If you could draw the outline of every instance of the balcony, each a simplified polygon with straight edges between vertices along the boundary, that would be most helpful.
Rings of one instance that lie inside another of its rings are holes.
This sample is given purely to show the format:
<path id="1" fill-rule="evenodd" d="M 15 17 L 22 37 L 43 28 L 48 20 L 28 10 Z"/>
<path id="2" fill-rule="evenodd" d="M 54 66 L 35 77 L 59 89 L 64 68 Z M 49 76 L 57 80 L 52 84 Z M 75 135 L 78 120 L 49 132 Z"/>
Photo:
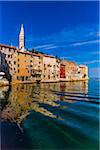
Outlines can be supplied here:
<path id="1" fill-rule="evenodd" d="M 31 72 L 32 75 L 41 75 L 42 74 L 42 70 L 38 69 L 39 70 L 35 69 L 32 69 Z"/>

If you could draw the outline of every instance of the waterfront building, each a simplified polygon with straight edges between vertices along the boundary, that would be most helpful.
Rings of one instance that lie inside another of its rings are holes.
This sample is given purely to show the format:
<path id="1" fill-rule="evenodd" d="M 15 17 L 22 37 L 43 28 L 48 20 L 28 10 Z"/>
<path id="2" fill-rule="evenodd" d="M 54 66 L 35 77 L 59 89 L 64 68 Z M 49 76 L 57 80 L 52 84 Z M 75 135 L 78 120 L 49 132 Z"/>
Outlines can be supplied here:
<path id="1" fill-rule="evenodd" d="M 68 81 L 71 80 L 77 80 L 78 66 L 78 64 L 74 62 L 70 61 L 67 60 L 66 63 L 66 78 Z"/>
<path id="2" fill-rule="evenodd" d="M 42 76 L 43 72 L 42 74 L 43 70 L 43 55 L 39 53 L 40 54 L 32 53 L 31 54 L 31 58 L 30 62 L 31 62 L 30 66 L 31 72 L 31 80 L 38 81 L 38 80 L 41 81 L 42 80 Z"/>
<path id="3" fill-rule="evenodd" d="M 43 75 L 42 78 L 42 82 L 55 82 L 59 80 L 59 64 L 60 64 L 58 60 L 57 62 L 57 59 L 53 56 L 44 54 L 43 57 L 43 73 L 42 71 Z"/>
<path id="4" fill-rule="evenodd" d="M 60 67 L 60 80 L 62 81 L 66 80 L 66 66 L 64 62 L 61 62 Z"/>
<path id="5" fill-rule="evenodd" d="M 79 65 L 78 67 L 78 71 L 79 79 L 88 79 L 88 67 L 85 65 Z"/>
<path id="6" fill-rule="evenodd" d="M 39 53 L 41 52 L 30 52 L 26 50 L 25 49 L 25 41 L 24 28 L 22 24 L 19 36 L 19 49 L 13 46 L 3 45 L 5 44 L 0 44 L 0 71 L 4 72 L 5 73 L 8 80 L 14 82 L 37 82 L 35 81 L 44 82 L 49 82 L 66 81 L 85 80 L 89 79 L 88 78 L 88 67 L 84 65 L 78 65 L 74 62 L 73 62 L 66 60 L 61 60 L 55 57 L 55 56 Z"/>
<path id="7" fill-rule="evenodd" d="M 67 81 L 76 80 L 76 76 L 78 69 L 78 65 L 74 62 L 66 60 L 62 60 L 61 62 L 60 69 L 60 80 L 63 81 Z"/>
<path id="8" fill-rule="evenodd" d="M 17 80 L 18 82 L 23 81 L 30 81 L 31 70 L 30 66 L 31 64 L 30 59 L 31 61 L 31 56 L 30 52 L 25 51 L 17 50 L 17 74 L 16 72 Z"/>
<path id="9" fill-rule="evenodd" d="M 21 50 L 17 50 L 17 58 L 18 56 L 17 63 L 17 80 L 27 82 L 34 82 L 38 80 L 41 80 L 42 76 L 42 58 L 41 54 L 38 54 L 30 52 L 25 50 L 25 44 L 24 29 L 23 25 L 22 24 L 21 29 L 19 36 L 19 49 Z"/>
<path id="10" fill-rule="evenodd" d="M 17 66 L 17 51 L 16 47 L 12 46 L 4 45 L 5 44 L 0 44 L 0 71 L 1 71 L 5 72 L 6 76 L 6 77 L 9 81 L 16 80 Z"/>
<path id="11" fill-rule="evenodd" d="M 56 58 L 56 77 L 59 82 L 60 80 L 60 64 L 61 60 L 58 58 Z"/>

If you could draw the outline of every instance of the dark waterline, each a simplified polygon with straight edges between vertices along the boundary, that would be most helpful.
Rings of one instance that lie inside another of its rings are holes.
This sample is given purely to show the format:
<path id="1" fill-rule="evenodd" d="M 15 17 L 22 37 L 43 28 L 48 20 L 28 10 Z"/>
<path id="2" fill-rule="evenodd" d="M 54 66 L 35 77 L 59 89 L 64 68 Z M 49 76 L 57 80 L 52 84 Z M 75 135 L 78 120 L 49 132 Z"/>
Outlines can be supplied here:
<path id="1" fill-rule="evenodd" d="M 87 82 L 68 82 L 56 83 L 32 84 L 23 84 L 13 85 L 11 88 L 7 87 L 0 88 L 1 115 L 1 149 L 4 150 L 23 150 L 21 149 L 30 150 L 38 149 L 45 150 L 58 149 L 63 150 L 61 149 L 72 150 L 98 150 L 99 148 L 99 89 L 99 80 L 92 80 L 92 79 Z"/>

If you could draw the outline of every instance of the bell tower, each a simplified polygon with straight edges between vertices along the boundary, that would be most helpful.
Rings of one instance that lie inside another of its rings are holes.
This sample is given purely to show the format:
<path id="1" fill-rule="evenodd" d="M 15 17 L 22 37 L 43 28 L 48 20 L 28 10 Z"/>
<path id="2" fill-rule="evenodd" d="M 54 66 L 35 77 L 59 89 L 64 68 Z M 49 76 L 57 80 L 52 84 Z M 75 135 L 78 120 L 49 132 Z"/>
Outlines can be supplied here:
<path id="1" fill-rule="evenodd" d="M 19 37 L 19 49 L 24 50 L 25 43 L 24 30 L 23 24 L 22 23 L 20 32 Z"/>

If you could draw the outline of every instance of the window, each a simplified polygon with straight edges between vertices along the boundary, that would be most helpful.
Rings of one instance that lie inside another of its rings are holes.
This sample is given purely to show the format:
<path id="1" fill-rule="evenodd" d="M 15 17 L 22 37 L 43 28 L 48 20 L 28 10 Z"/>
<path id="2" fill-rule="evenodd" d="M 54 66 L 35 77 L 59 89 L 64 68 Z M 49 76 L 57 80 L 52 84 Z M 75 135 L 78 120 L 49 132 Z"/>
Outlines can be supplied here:
<path id="1" fill-rule="evenodd" d="M 84 74 L 83 78 L 87 77 L 86 76 L 86 74 Z"/>
<path id="2" fill-rule="evenodd" d="M 16 65 L 16 61 L 14 61 L 15 66 Z"/>
<path id="3" fill-rule="evenodd" d="M 48 79 L 50 79 L 50 75 L 48 75 Z"/>
<path id="4" fill-rule="evenodd" d="M 19 76 L 17 76 L 17 80 L 20 80 L 21 77 Z"/>
<path id="5" fill-rule="evenodd" d="M 18 68 L 20 66 L 18 63 Z"/>
<path id="6" fill-rule="evenodd" d="M 59 65 L 56 66 L 59 68 Z"/>
<path id="7" fill-rule="evenodd" d="M 45 78 L 45 75 L 44 76 Z"/>
<path id="8" fill-rule="evenodd" d="M 18 68 L 18 74 L 20 72 Z"/>
<path id="9" fill-rule="evenodd" d="M 19 57 L 18 60 L 19 61 L 20 61 Z"/>
<path id="10" fill-rule="evenodd" d="M 26 80 L 28 80 L 28 76 L 26 76 Z"/>
<path id="11" fill-rule="evenodd" d="M 24 81 L 24 76 L 22 76 L 22 81 Z"/>
<path id="12" fill-rule="evenodd" d="M 52 67 L 52 65 L 48 64 L 48 67 Z"/>

